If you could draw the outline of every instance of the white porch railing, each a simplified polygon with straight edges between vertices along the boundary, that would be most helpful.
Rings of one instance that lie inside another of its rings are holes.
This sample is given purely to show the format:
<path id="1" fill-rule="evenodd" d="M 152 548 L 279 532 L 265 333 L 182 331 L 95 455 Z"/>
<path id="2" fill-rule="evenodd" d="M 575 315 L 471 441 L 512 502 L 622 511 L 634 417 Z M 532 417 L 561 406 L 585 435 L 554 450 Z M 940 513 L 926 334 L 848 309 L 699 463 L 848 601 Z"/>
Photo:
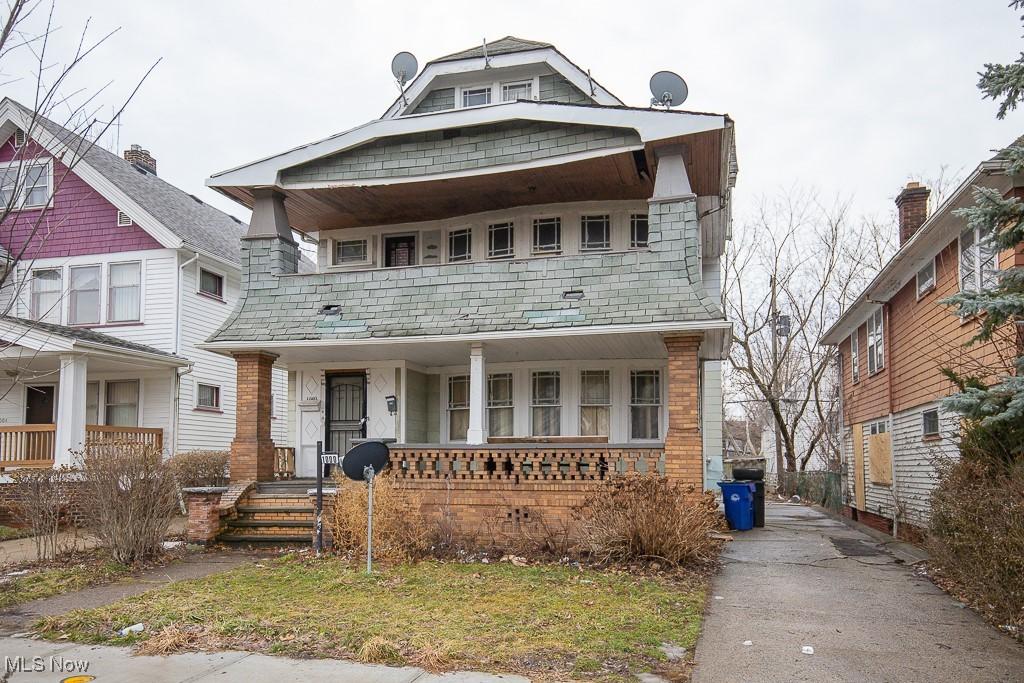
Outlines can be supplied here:
<path id="1" fill-rule="evenodd" d="M 56 436 L 56 424 L 30 424 L 28 425 L 0 425 L 0 469 L 23 467 L 53 467 Z M 143 443 L 162 450 L 163 444 L 163 430 L 159 428 L 129 427 L 98 425 L 86 425 L 86 441 L 93 443 L 111 443 L 127 441 Z"/>

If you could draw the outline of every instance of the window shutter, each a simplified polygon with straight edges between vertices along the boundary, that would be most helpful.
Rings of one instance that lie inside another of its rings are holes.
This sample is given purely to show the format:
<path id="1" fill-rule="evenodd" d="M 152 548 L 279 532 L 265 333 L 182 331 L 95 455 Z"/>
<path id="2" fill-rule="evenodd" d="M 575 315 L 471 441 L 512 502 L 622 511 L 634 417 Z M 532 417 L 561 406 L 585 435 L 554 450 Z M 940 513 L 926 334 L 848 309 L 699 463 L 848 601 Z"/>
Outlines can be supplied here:
<path id="1" fill-rule="evenodd" d="M 119 210 L 117 214 L 117 227 L 124 227 L 131 226 L 133 222 L 131 218 L 128 214 L 123 211 Z"/>

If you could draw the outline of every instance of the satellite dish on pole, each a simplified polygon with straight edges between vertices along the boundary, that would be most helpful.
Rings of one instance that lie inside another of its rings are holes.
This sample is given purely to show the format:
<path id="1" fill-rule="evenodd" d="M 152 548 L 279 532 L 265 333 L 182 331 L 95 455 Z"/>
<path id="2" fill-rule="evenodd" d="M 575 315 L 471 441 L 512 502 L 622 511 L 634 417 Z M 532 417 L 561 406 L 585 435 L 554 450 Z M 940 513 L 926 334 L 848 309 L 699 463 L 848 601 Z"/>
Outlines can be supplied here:
<path id="1" fill-rule="evenodd" d="M 391 63 L 391 71 L 402 88 L 411 78 L 415 76 L 418 70 L 418 63 L 414 55 L 406 51 L 401 51 L 394 56 Z"/>
<path id="2" fill-rule="evenodd" d="M 656 73 L 650 78 L 650 88 L 652 95 L 651 106 L 663 106 L 669 108 L 681 105 L 686 99 L 688 95 L 688 88 L 683 78 L 674 72 L 662 70 Z"/>
<path id="3" fill-rule="evenodd" d="M 389 461 L 389 449 L 384 443 L 377 441 L 367 441 L 352 448 L 345 454 L 342 460 L 342 468 L 345 475 L 355 481 L 366 481 L 366 468 L 369 467 L 373 469 L 374 474 L 380 474 L 385 468 Z"/>

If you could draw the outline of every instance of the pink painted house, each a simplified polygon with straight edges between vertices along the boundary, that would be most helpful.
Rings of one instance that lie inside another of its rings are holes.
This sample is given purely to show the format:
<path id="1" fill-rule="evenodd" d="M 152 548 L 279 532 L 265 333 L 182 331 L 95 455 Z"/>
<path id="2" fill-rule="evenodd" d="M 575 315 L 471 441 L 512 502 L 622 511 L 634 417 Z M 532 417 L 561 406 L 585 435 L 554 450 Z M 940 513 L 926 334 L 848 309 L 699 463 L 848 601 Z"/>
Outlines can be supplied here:
<path id="1" fill-rule="evenodd" d="M 4 257 L 0 304 L 0 468 L 66 463 L 86 439 L 131 438 L 158 444 L 166 451 L 227 448 L 234 436 L 235 375 L 232 360 L 197 348 L 227 319 L 237 300 L 240 284 L 240 239 L 248 226 L 159 178 L 155 158 L 135 144 L 120 157 L 45 118 L 33 118 L 30 110 L 7 98 L 0 101 L 0 200 L 7 209 L 0 227 L 0 256 Z M 287 408 L 286 374 L 276 372 L 275 414 L 285 416 Z M 285 419 L 274 424 L 282 443 L 286 441 Z"/>

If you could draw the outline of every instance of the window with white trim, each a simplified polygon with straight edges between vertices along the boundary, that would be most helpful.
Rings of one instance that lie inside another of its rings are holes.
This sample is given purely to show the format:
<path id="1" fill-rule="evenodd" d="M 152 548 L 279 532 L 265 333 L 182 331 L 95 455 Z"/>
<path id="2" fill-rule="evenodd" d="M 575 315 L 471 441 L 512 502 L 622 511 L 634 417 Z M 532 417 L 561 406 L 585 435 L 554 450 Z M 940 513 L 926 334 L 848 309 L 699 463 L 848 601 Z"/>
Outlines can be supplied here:
<path id="1" fill-rule="evenodd" d="M 869 434 L 872 435 L 882 434 L 887 432 L 887 422 L 884 420 L 880 420 L 869 424 Z"/>
<path id="2" fill-rule="evenodd" d="M 527 100 L 532 99 L 532 81 L 521 81 L 523 82 L 505 83 L 501 84 L 502 101 L 505 102 L 523 99 Z"/>
<path id="3" fill-rule="evenodd" d="M 610 431 L 611 390 L 610 370 L 583 370 L 580 374 L 580 436 L 610 436 Z"/>
<path id="4" fill-rule="evenodd" d="M 68 321 L 70 325 L 98 324 L 100 320 L 101 267 L 97 265 L 90 266 L 71 266 L 70 271 L 69 302 L 69 312 Z"/>
<path id="5" fill-rule="evenodd" d="M 110 263 L 108 274 L 108 299 L 107 322 L 133 322 L 141 320 L 141 262 Z"/>
<path id="6" fill-rule="evenodd" d="M 633 249 L 647 248 L 649 235 L 648 218 L 648 214 L 631 214 L 630 219 L 630 248 Z"/>
<path id="7" fill-rule="evenodd" d="M 492 89 L 490 85 L 485 87 L 471 88 L 466 88 L 462 89 L 462 107 L 470 107 L 491 104 Z"/>
<path id="8" fill-rule="evenodd" d="M 934 257 L 917 272 L 916 277 L 916 287 L 917 297 L 919 298 L 934 288 L 936 284 L 936 274 L 935 259 Z"/>
<path id="9" fill-rule="evenodd" d="M 659 370 L 632 370 L 630 374 L 630 439 L 653 440 L 660 437 L 660 418 L 662 406 Z"/>
<path id="10" fill-rule="evenodd" d="M 960 291 L 969 292 L 975 292 L 993 287 L 996 283 L 998 271 L 997 249 L 988 234 L 983 234 L 978 228 L 969 228 L 961 233 L 959 240 L 959 279 Z"/>
<path id="11" fill-rule="evenodd" d="M 34 320 L 39 320 L 49 322 L 60 322 L 60 304 L 62 292 L 62 269 L 42 269 L 32 271 L 30 291 L 29 317 Z"/>
<path id="12" fill-rule="evenodd" d="M 869 318 L 867 324 L 867 351 L 868 369 L 870 375 L 880 370 L 884 367 L 884 334 L 883 313 L 882 308 L 878 308 Z"/>
<path id="13" fill-rule="evenodd" d="M 536 255 L 561 253 L 562 246 L 561 237 L 561 219 L 557 217 L 534 219 L 533 224 L 532 254 Z"/>
<path id="14" fill-rule="evenodd" d="M 488 249 L 487 258 L 494 259 L 512 258 L 515 252 L 514 235 L 514 224 L 510 222 L 490 224 L 488 227 Z"/>
<path id="15" fill-rule="evenodd" d="M 472 231 L 469 227 L 464 229 L 453 230 L 448 233 L 448 262 L 468 261 L 472 259 Z"/>
<path id="16" fill-rule="evenodd" d="M 610 232 L 610 215 L 584 215 L 580 217 L 581 229 L 581 250 L 586 251 L 610 249 L 611 245 Z"/>
<path id="17" fill-rule="evenodd" d="M 220 409 L 221 405 L 221 392 L 219 386 L 210 384 L 197 383 L 196 388 L 196 407 L 202 409 Z"/>
<path id="18" fill-rule="evenodd" d="M 448 438 L 452 441 L 465 441 L 467 438 L 469 418 L 469 386 L 470 380 L 468 375 L 448 377 Z"/>
<path id="19" fill-rule="evenodd" d="M 223 299 L 224 291 L 224 276 L 205 269 L 200 268 L 199 273 L 199 291 L 204 294 L 214 297 L 218 299 Z"/>
<path id="20" fill-rule="evenodd" d="M 86 425 L 99 425 L 99 405 L 100 385 L 98 381 L 87 382 L 86 389 Z"/>
<path id="21" fill-rule="evenodd" d="M 347 265 L 368 263 L 369 259 L 369 247 L 367 239 L 354 239 L 352 240 L 339 240 L 335 242 L 335 248 L 334 261 L 335 265 Z"/>
<path id="22" fill-rule="evenodd" d="M 487 413 L 488 423 L 488 432 L 489 436 L 508 437 L 513 435 L 514 419 L 513 377 L 511 373 L 496 373 L 488 375 L 488 409 Z"/>
<path id="23" fill-rule="evenodd" d="M 106 381 L 105 418 L 105 424 L 113 426 L 138 426 L 139 410 L 139 380 L 129 380 L 125 381 Z"/>
<path id="24" fill-rule="evenodd" d="M 561 432 L 561 400 L 560 371 L 536 371 L 531 373 L 531 435 L 536 436 L 558 436 Z"/>
<path id="25" fill-rule="evenodd" d="M 851 374 L 853 382 L 858 382 L 860 375 L 859 341 L 859 340 L 859 327 L 854 330 L 850 338 L 851 360 Z"/>
<path id="26" fill-rule="evenodd" d="M 2 165 L 0 172 L 0 206 L 5 207 L 10 206 L 12 210 L 39 208 L 47 205 L 50 199 L 52 181 L 51 164 L 47 159 L 40 161 L 17 161 Z"/>
<path id="27" fill-rule="evenodd" d="M 939 436 L 940 431 L 939 412 L 937 408 L 922 411 L 922 436 L 927 437 Z"/>

